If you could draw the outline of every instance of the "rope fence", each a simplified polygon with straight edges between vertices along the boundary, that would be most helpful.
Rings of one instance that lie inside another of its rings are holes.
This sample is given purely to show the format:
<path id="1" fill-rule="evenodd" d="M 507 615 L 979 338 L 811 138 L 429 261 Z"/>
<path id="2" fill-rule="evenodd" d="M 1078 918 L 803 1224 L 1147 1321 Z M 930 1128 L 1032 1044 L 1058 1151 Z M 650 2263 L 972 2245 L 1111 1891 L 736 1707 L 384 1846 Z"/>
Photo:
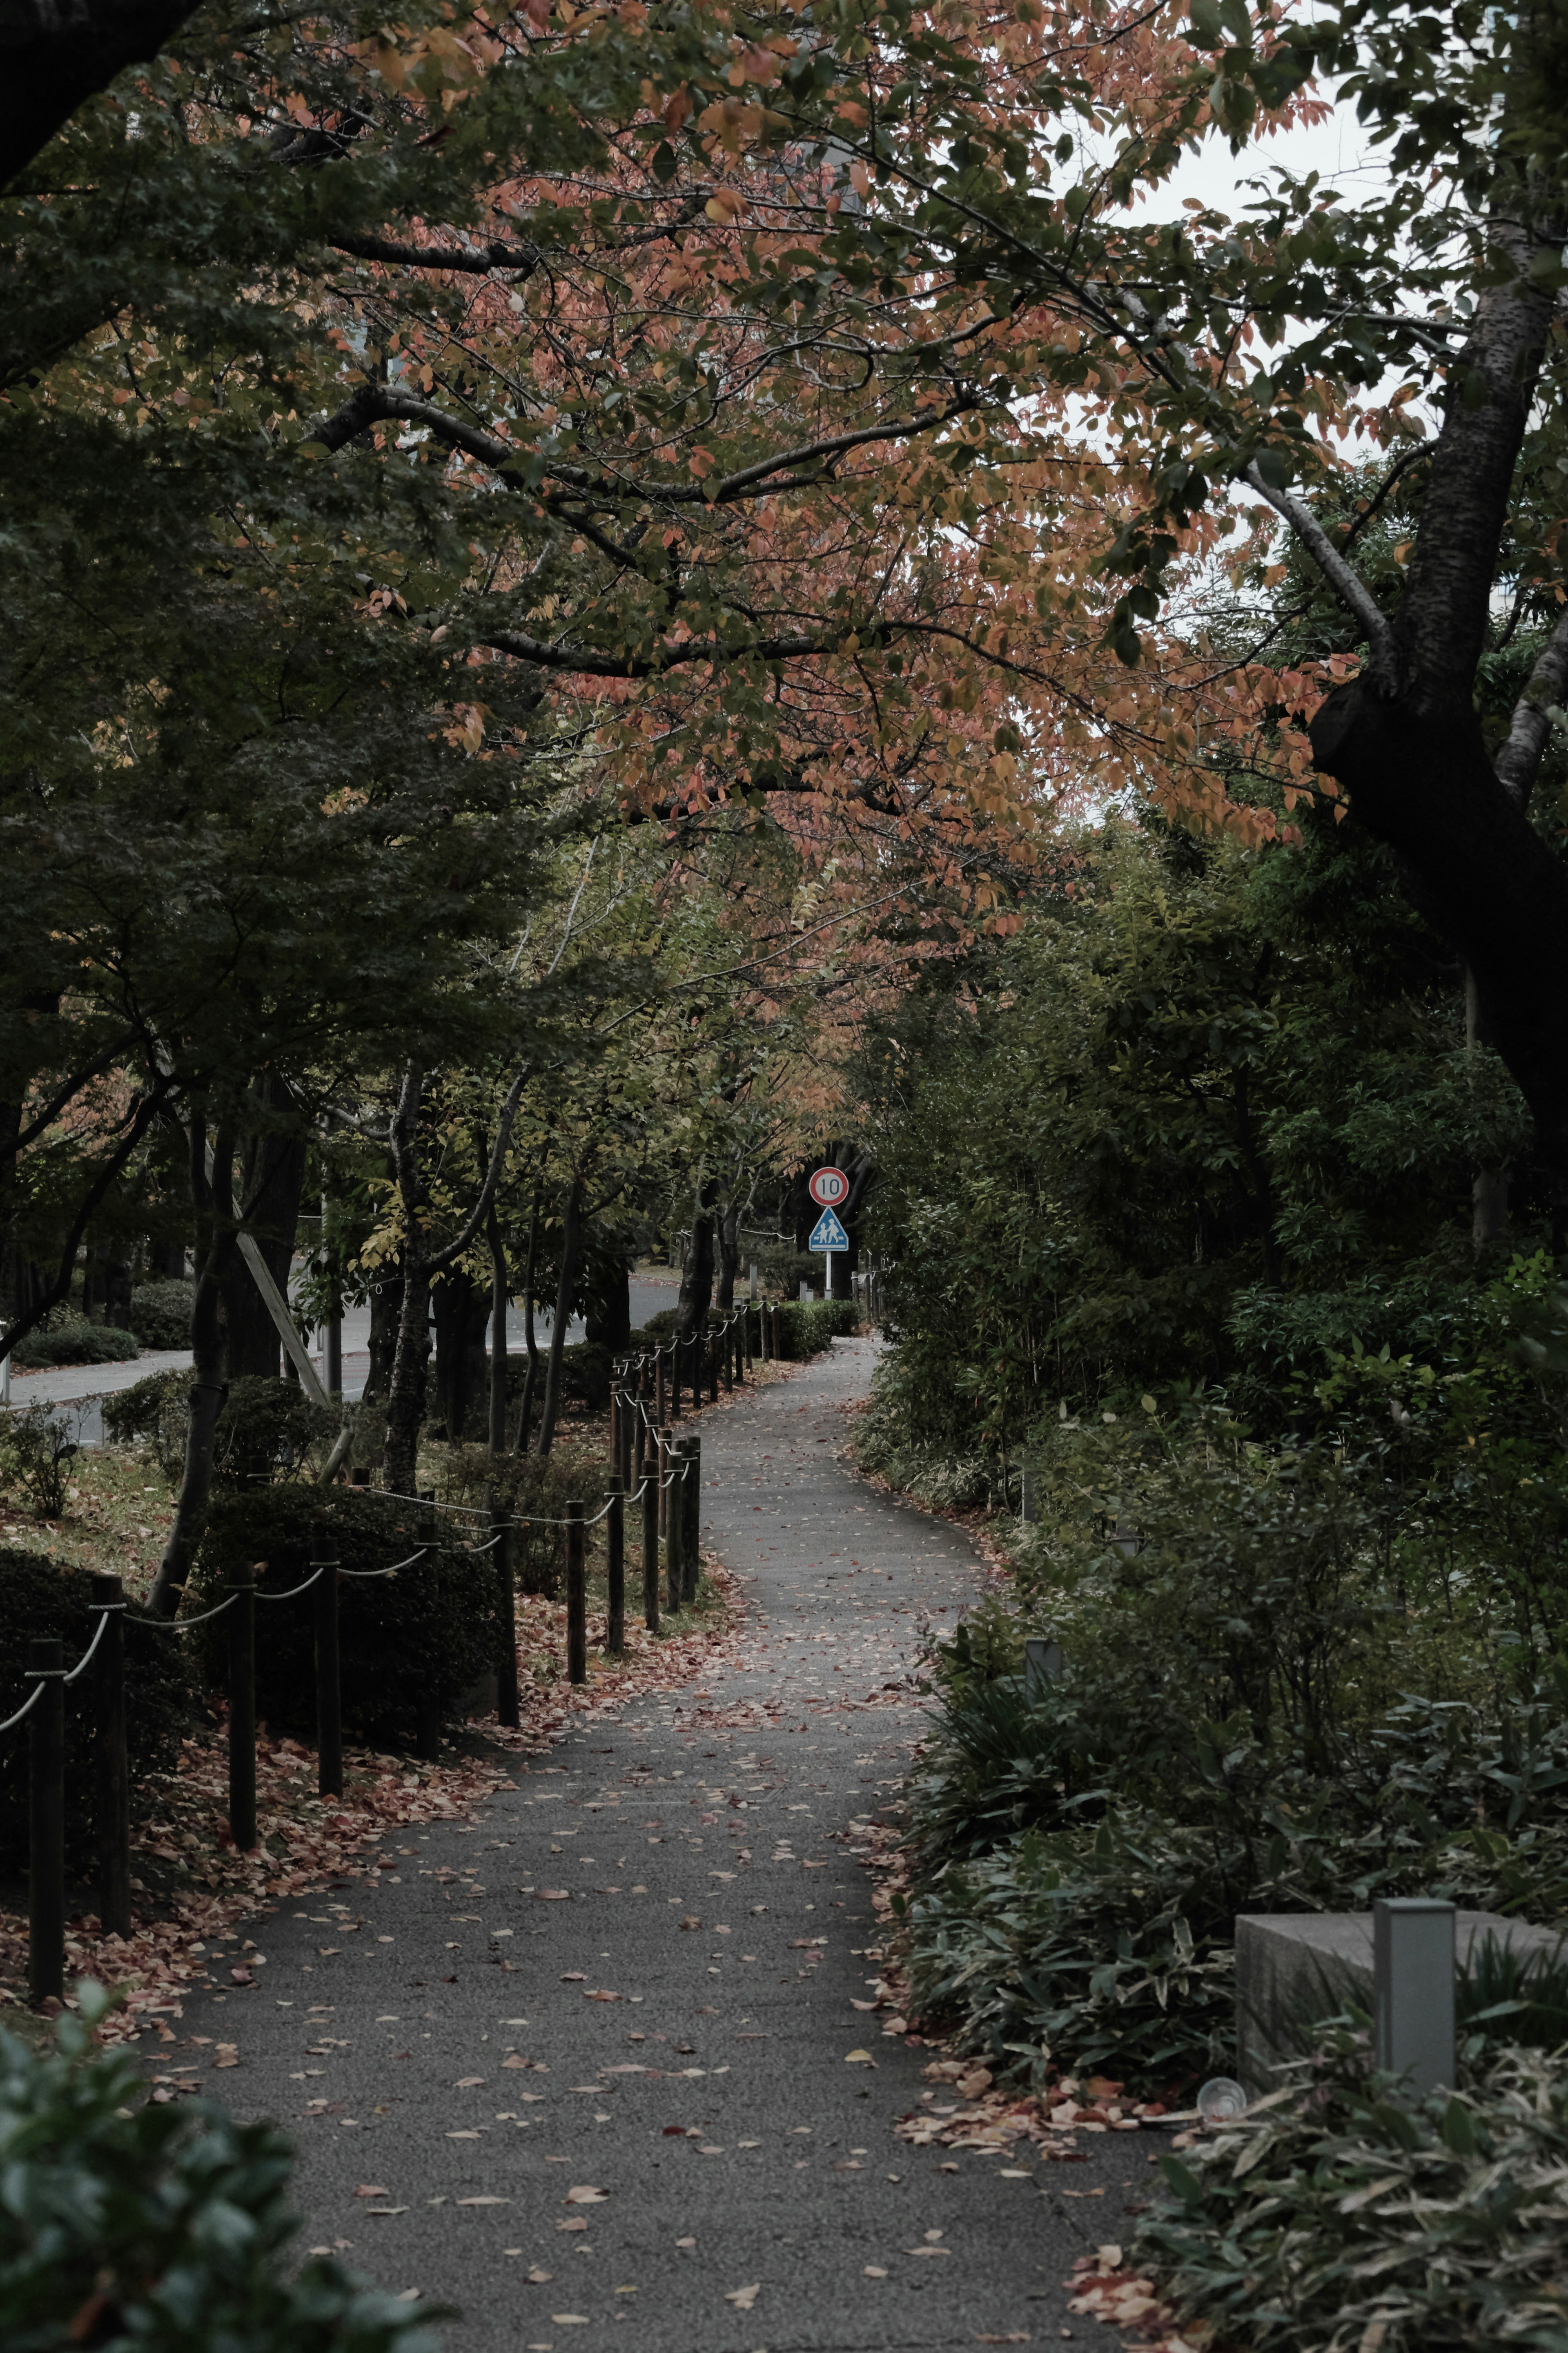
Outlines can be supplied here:
<path id="1" fill-rule="evenodd" d="M 28 1723 L 29 1823 L 29 1992 L 35 2003 L 65 1993 L 65 1690 L 94 1669 L 99 1914 L 105 1933 L 131 1934 L 130 1778 L 126 1731 L 126 1628 L 179 1636 L 226 1616 L 229 1836 L 240 1852 L 256 1848 L 256 1602 L 295 1603 L 312 1594 L 319 1793 L 341 1798 L 343 1788 L 339 1600 L 341 1580 L 394 1577 L 440 1550 L 426 1543 L 397 1562 L 374 1568 L 343 1568 L 330 1526 L 317 1528 L 311 1575 L 281 1593 L 261 1589 L 252 1566 L 231 1569 L 228 1592 L 209 1609 L 165 1620 L 130 1609 L 117 1576 L 94 1575 L 95 1630 L 82 1656 L 68 1669 L 58 1638 L 33 1638 L 26 1674 L 35 1686 L 20 1707 L 0 1724 L 0 1735 Z M 698 1596 L 701 1440 L 679 1430 L 683 1398 L 691 1411 L 746 1380 L 755 1362 L 779 1356 L 778 1311 L 745 1302 L 700 1335 L 671 1340 L 614 1363 L 609 1493 L 595 1513 L 574 1497 L 563 1516 L 505 1511 L 495 1494 L 481 1507 L 383 1490 L 389 1499 L 488 1525 L 485 1539 L 460 1542 L 463 1557 L 494 1556 L 500 1625 L 497 1716 L 503 1726 L 521 1727 L 514 1542 L 528 1528 L 564 1532 L 567 1677 L 580 1685 L 587 1679 L 586 1536 L 604 1524 L 608 1593 L 605 1649 L 614 1654 L 626 1647 L 626 1514 L 639 1513 L 643 1620 L 650 1633 Z M 441 1736 L 438 1695 L 432 1694 L 419 1715 L 418 1755 L 434 1761 Z"/>

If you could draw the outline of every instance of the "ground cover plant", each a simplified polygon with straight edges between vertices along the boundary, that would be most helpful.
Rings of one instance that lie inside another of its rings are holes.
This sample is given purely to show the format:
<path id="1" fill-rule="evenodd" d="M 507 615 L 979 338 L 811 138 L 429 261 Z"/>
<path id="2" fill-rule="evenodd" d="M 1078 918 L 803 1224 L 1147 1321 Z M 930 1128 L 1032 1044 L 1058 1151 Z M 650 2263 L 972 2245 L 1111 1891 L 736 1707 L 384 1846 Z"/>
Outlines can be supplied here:
<path id="1" fill-rule="evenodd" d="M 127 2053 L 96 2052 L 90 2028 L 109 2007 L 100 1989 L 85 1988 L 80 2016 L 60 2019 L 52 2052 L 31 2052 L 8 2034 L 0 2040 L 0 2333 L 11 2353 L 64 2353 L 70 2346 L 150 2347 L 198 2353 L 221 2343 L 237 2353 L 434 2353 L 439 2314 L 377 2292 L 330 2255 L 298 2261 L 291 2245 L 299 2226 L 288 2204 L 293 2153 L 280 2128 L 267 2120 L 240 2125 L 220 2104 L 160 2105 L 147 2101 L 142 2070 Z"/>

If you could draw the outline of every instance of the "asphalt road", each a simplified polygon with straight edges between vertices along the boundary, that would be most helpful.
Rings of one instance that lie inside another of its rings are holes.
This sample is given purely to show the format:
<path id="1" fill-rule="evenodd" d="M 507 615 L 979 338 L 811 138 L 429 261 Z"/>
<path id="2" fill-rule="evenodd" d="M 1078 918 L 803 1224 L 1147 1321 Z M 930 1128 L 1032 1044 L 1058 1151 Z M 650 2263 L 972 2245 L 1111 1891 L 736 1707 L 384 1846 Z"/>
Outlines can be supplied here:
<path id="1" fill-rule="evenodd" d="M 589 1721 L 499 1795 L 478 1827 L 394 1834 L 398 1871 L 340 1886 L 251 1930 L 266 1958 L 257 1988 L 196 1995 L 156 2064 L 185 2063 L 242 2114 L 273 2114 L 297 2137 L 306 2244 L 334 2247 L 384 2286 L 460 2306 L 450 2353 L 536 2353 L 575 2346 L 663 2353 L 888 2353 L 1086 2337 L 1061 2284 L 1075 2255 L 1111 2235 L 1149 2179 L 1147 2135 L 1103 2136 L 1073 2166 L 905 2147 L 891 2126 L 920 2102 L 926 2052 L 888 2037 L 852 2000 L 868 1998 L 877 1930 L 852 1827 L 893 1799 L 921 1716 L 906 1672 L 926 1626 L 952 1622 L 984 1575 L 961 1535 L 876 1494 L 840 1461 L 847 1412 L 868 1382 L 872 1345 L 844 1342 L 794 1377 L 703 1418 L 705 1543 L 746 1578 L 749 1611 L 742 1663 L 720 1678 Z M 209 2073 L 219 2040 L 237 2046 L 238 2066 Z"/>

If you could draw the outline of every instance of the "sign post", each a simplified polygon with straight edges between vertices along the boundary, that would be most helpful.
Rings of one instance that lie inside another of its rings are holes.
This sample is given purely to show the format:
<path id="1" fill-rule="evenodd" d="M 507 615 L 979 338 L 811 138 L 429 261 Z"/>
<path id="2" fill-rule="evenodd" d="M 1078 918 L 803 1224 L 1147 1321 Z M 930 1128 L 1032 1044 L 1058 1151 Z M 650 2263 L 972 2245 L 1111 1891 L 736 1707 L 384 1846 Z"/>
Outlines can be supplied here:
<path id="1" fill-rule="evenodd" d="M 823 1213 L 809 1237 L 808 1247 L 812 1251 L 822 1250 L 825 1255 L 825 1300 L 831 1297 L 831 1252 L 848 1250 L 848 1239 L 835 1211 L 847 1199 L 851 1182 L 846 1172 L 833 1164 L 818 1167 L 808 1179 L 808 1194 Z"/>

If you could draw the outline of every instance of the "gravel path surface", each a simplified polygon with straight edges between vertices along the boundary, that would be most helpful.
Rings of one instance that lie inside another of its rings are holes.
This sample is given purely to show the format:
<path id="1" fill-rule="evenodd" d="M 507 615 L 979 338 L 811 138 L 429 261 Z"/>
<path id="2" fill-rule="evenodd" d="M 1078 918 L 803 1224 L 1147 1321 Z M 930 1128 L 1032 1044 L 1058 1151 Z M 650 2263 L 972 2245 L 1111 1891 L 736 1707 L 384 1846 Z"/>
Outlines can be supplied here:
<path id="1" fill-rule="evenodd" d="M 1096 2324 L 1068 2316 L 1062 2280 L 1076 2254 L 1121 2232 L 1125 2205 L 1145 2192 L 1151 2139 L 1140 2132 L 1087 2141 L 1084 2164 L 906 2147 L 890 2127 L 921 2099 L 925 2058 L 851 2004 L 868 1997 L 877 1931 L 852 1825 L 892 1799 L 921 1718 L 907 1672 L 924 1626 L 952 1621 L 984 1574 L 960 1534 L 877 1495 L 840 1461 L 848 1416 L 870 1376 L 871 1344 L 843 1342 L 791 1378 L 703 1414 L 705 1543 L 749 1583 L 742 1662 L 697 1687 L 599 1712 L 499 1796 L 478 1829 L 396 1833 L 397 1872 L 341 1886 L 254 1929 L 266 1959 L 258 1988 L 196 1995 L 158 2066 L 187 2062 L 241 2113 L 275 2115 L 297 2136 L 307 2243 L 336 2247 L 385 2286 L 461 2306 L 451 2353 L 538 2353 L 577 2346 L 664 2353 L 869 2353 L 1084 2338 Z M 218 2040 L 238 2046 L 233 2071 L 209 2074 Z"/>

